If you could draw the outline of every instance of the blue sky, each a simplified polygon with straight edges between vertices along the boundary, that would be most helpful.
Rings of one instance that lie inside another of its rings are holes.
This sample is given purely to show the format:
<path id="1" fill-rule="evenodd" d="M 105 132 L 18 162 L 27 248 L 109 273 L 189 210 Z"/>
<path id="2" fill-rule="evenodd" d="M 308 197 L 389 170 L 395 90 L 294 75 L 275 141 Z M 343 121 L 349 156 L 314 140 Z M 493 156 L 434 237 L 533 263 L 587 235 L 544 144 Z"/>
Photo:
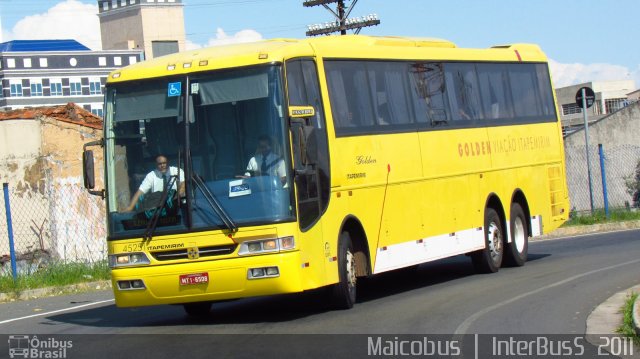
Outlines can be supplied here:
<path id="1" fill-rule="evenodd" d="M 637 38 L 640 33 L 637 19 L 640 11 L 640 0 L 538 0 L 532 1 L 510 0 L 452 0 L 440 1 L 418 0 L 359 0 L 351 15 L 359 16 L 375 13 L 381 18 L 381 25 L 363 30 L 361 34 L 434 37 L 447 39 L 462 47 L 482 47 L 519 42 L 538 43 L 552 61 L 552 69 L 556 86 L 592 80 L 634 80 L 640 86 L 640 49 Z M 331 15 L 322 7 L 304 8 L 301 0 L 184 0 L 185 24 L 189 48 L 230 42 L 279 37 L 303 38 L 308 24 L 330 21 Z M 3 41 L 16 38 L 76 37 L 87 44 L 86 36 L 99 36 L 96 16 L 89 16 L 97 11 L 97 1 L 82 0 L 0 0 L 0 13 Z M 85 19 L 76 26 L 70 26 L 79 19 Z"/>

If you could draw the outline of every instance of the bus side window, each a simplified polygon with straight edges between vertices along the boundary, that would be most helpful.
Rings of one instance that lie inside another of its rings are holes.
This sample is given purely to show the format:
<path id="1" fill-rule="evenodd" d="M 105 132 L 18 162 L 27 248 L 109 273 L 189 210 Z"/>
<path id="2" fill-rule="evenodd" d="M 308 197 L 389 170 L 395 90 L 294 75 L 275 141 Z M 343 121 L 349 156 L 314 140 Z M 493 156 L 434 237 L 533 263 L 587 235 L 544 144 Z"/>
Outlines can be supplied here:
<path id="1" fill-rule="evenodd" d="M 508 64 L 509 76 L 516 117 L 521 118 L 534 117 L 539 116 L 543 113 L 541 101 L 539 94 L 536 90 L 537 76 L 535 70 L 535 65 L 531 64 Z"/>
<path id="2" fill-rule="evenodd" d="M 371 61 L 366 64 L 373 106 L 377 125 L 387 126 L 389 125 L 400 126 L 414 123 L 410 95 L 408 90 L 410 86 L 407 74 L 407 65 L 404 63 Z"/>
<path id="3" fill-rule="evenodd" d="M 508 81 L 507 70 L 505 64 L 479 64 L 475 67 L 478 69 L 478 75 L 482 100 L 483 108 L 487 118 L 491 120 L 506 119 L 513 117 L 513 110 Z"/>
<path id="4" fill-rule="evenodd" d="M 448 102 L 445 93 L 445 86 L 443 68 L 442 63 L 412 63 L 409 70 L 410 76 L 410 86 L 411 86 L 416 119 L 418 123 L 425 123 L 432 127 L 446 125 L 449 120 Z"/>
<path id="5" fill-rule="evenodd" d="M 361 61 L 325 61 L 325 66 L 332 112 L 337 135 L 351 134 L 356 133 L 365 133 L 375 127 L 374 111 L 370 91 L 370 85 L 366 68 Z"/>
<path id="6" fill-rule="evenodd" d="M 451 107 L 451 111 L 454 121 L 470 121 L 484 118 L 482 109 L 480 103 L 479 88 L 474 64 L 455 63 L 445 64 L 445 74 L 448 96 Z"/>

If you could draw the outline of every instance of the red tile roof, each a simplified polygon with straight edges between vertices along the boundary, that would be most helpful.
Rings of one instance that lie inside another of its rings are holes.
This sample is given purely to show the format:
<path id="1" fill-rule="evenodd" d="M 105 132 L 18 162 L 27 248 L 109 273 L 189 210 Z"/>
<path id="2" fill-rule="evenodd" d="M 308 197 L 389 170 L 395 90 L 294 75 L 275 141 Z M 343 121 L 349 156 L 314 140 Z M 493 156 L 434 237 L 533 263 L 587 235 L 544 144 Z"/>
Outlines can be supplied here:
<path id="1" fill-rule="evenodd" d="M 42 116 L 52 118 L 60 121 L 79 125 L 96 129 L 101 129 L 103 122 L 101 118 L 82 108 L 73 103 L 69 103 L 65 105 L 41 107 L 27 108 L 0 112 L 0 121 L 4 120 L 35 119 Z"/>

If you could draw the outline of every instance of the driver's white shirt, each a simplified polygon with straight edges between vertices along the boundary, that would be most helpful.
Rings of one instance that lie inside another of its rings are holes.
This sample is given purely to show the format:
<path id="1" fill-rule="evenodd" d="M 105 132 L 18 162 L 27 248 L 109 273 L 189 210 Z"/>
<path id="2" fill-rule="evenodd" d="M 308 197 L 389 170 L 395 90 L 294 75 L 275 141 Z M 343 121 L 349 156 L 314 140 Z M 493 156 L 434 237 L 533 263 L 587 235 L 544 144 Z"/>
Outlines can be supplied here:
<path id="1" fill-rule="evenodd" d="M 269 167 L 266 175 L 276 176 L 279 178 L 286 177 L 286 171 L 285 167 L 284 160 L 271 152 L 266 156 L 266 162 Z M 263 154 L 257 154 L 250 159 L 246 169 L 245 176 L 251 176 L 250 170 L 255 173 L 259 173 L 260 171 L 263 158 Z"/>
<path id="2" fill-rule="evenodd" d="M 147 174 L 138 189 L 143 193 L 154 192 L 159 192 L 163 190 L 164 184 L 164 180 L 163 175 L 160 171 L 156 169 Z M 169 175 L 174 176 L 178 174 L 178 168 L 171 166 L 165 175 Z M 179 179 L 180 183 L 184 182 L 184 173 L 181 169 L 179 172 Z M 171 189 L 177 190 L 177 181 L 173 183 Z M 169 181 L 169 178 L 166 179 Z"/>

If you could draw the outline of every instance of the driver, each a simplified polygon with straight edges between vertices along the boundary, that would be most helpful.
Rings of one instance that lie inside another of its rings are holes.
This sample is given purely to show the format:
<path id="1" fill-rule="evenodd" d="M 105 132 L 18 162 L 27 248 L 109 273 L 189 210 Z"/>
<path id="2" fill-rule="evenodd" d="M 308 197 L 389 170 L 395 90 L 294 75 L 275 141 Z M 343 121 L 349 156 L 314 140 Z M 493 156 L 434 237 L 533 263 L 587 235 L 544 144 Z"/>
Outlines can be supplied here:
<path id="1" fill-rule="evenodd" d="M 168 166 L 168 161 L 165 155 L 158 155 L 156 158 L 156 169 L 148 173 L 142 182 L 125 211 L 133 211 L 140 197 L 145 194 L 151 192 L 160 192 L 164 190 L 165 183 L 169 183 L 170 176 L 175 176 L 179 174 L 179 180 L 173 182 L 171 189 L 176 190 L 178 181 L 180 184 L 179 195 L 184 196 L 185 191 L 184 172 L 173 166 Z"/>
<path id="2" fill-rule="evenodd" d="M 272 151 L 272 143 L 270 137 L 262 134 L 258 139 L 258 147 L 255 156 L 250 159 L 245 172 L 245 177 L 266 175 L 273 176 L 277 176 L 281 181 L 284 186 L 286 183 L 286 173 L 285 164 L 283 158 L 279 156 Z"/>

